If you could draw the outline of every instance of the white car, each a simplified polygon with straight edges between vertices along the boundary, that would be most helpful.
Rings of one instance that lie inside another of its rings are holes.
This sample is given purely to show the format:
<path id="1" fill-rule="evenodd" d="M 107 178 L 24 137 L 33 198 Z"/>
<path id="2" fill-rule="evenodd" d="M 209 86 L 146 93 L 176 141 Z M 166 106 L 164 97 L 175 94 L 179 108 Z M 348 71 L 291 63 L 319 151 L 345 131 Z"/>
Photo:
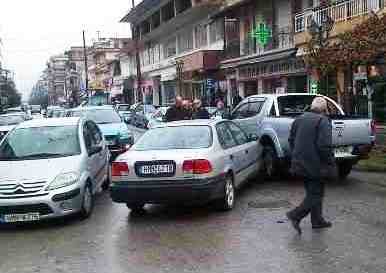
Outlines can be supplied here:
<path id="1" fill-rule="evenodd" d="M 100 189 L 109 185 L 110 171 L 109 160 L 110 154 L 104 142 L 103 137 L 97 125 L 92 121 L 79 118 L 54 118 L 52 119 L 32 120 L 20 124 L 7 135 L 0 143 L 0 223 L 7 223 L 33 221 L 79 213 L 83 218 L 87 218 L 93 212 L 94 196 Z"/>
<path id="2" fill-rule="evenodd" d="M 119 156 L 112 164 L 112 173 L 111 196 L 114 202 L 124 203 L 135 212 L 143 210 L 143 206 L 148 203 L 162 204 L 167 203 L 198 203 L 212 201 L 216 201 L 221 209 L 228 210 L 233 209 L 235 198 L 235 189 L 239 187 L 250 178 L 256 175 L 260 168 L 260 162 L 262 147 L 258 144 L 256 136 L 248 136 L 234 122 L 225 120 L 220 121 L 214 120 L 196 120 L 192 121 L 181 121 L 161 124 L 148 130 L 129 151 Z"/>

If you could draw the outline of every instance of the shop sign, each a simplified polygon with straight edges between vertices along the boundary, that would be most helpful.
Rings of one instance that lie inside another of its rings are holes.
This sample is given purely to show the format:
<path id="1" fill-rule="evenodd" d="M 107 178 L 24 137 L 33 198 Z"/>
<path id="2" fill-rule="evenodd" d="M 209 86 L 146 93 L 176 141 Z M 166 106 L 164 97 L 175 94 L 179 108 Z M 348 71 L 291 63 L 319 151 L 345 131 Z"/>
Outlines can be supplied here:
<path id="1" fill-rule="evenodd" d="M 317 94 L 319 90 L 319 85 L 317 81 L 313 81 L 312 83 L 311 81 L 311 94 Z"/>
<path id="2" fill-rule="evenodd" d="M 272 37 L 272 29 L 268 27 L 265 23 L 260 23 L 250 34 L 252 38 L 256 39 L 259 44 L 264 47 L 268 44 L 269 41 Z"/>

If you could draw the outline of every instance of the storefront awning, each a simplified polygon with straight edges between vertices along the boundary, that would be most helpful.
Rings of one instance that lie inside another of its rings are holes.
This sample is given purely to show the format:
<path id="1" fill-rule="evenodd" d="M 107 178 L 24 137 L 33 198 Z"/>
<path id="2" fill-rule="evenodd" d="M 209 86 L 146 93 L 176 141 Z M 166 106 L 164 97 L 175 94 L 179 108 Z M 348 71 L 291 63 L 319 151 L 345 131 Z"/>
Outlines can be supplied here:
<path id="1" fill-rule="evenodd" d="M 289 49 L 291 50 L 279 51 L 281 52 L 267 53 L 269 54 L 255 56 L 253 55 L 246 57 L 237 58 L 230 60 L 223 61 L 221 64 L 221 68 L 224 69 L 231 68 L 235 68 L 240 66 L 258 63 L 268 62 L 283 59 L 289 58 L 296 54 L 297 50 L 295 49 Z"/>

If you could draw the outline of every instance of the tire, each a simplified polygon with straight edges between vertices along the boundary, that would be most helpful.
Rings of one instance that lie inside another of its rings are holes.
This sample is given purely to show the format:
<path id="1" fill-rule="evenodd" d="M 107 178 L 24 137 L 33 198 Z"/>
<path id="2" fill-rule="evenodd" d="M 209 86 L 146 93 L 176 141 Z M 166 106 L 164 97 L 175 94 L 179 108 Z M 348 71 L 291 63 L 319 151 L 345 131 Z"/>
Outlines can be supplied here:
<path id="1" fill-rule="evenodd" d="M 264 147 L 263 156 L 263 162 L 264 166 L 263 168 L 265 177 L 269 179 L 273 179 L 277 177 L 279 173 L 279 159 L 277 154 L 275 148 L 270 145 Z"/>
<path id="2" fill-rule="evenodd" d="M 352 169 L 353 165 L 351 163 L 347 162 L 343 162 L 338 164 L 338 175 L 340 180 L 346 180 Z"/>
<path id="3" fill-rule="evenodd" d="M 235 189 L 233 179 L 231 175 L 227 175 L 224 182 L 224 195 L 221 199 L 217 201 L 217 205 L 216 203 L 218 209 L 224 211 L 229 211 L 233 209 L 235 204 Z"/>
<path id="4" fill-rule="evenodd" d="M 111 166 L 112 165 L 108 164 L 108 168 L 107 177 L 106 179 L 102 185 L 102 190 L 106 191 L 107 190 L 110 188 L 111 182 Z"/>
<path id="5" fill-rule="evenodd" d="M 129 209 L 131 210 L 131 214 L 136 215 L 141 215 L 145 214 L 144 204 L 140 203 L 128 203 L 126 204 L 128 208 Z"/>
<path id="6" fill-rule="evenodd" d="M 92 193 L 92 190 L 91 183 L 87 183 L 86 188 L 85 186 L 84 192 L 82 198 L 82 202 L 80 214 L 80 218 L 83 220 L 89 218 L 91 215 L 93 211 L 94 207 L 94 197 Z"/>

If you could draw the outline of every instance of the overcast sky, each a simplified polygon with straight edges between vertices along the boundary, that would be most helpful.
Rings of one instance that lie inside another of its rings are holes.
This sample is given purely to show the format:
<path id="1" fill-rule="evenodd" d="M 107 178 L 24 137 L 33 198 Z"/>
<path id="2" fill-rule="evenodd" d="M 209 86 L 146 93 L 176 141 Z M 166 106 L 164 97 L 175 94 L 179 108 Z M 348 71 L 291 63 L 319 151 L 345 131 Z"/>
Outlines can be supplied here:
<path id="1" fill-rule="evenodd" d="M 118 22 L 131 7 L 131 0 L 61 0 L 12 0 L 8 1 L 2 0 L 0 11 L 0 37 L 2 41 L 2 53 L 6 67 L 14 70 L 18 89 L 24 96 L 28 94 L 44 68 L 47 60 L 52 55 L 63 53 L 69 46 L 82 46 L 82 30 L 85 29 L 88 42 L 97 37 L 97 31 L 100 31 L 102 37 L 114 36 L 129 37 L 129 25 Z M 142 0 L 136 0 L 137 4 Z"/>

